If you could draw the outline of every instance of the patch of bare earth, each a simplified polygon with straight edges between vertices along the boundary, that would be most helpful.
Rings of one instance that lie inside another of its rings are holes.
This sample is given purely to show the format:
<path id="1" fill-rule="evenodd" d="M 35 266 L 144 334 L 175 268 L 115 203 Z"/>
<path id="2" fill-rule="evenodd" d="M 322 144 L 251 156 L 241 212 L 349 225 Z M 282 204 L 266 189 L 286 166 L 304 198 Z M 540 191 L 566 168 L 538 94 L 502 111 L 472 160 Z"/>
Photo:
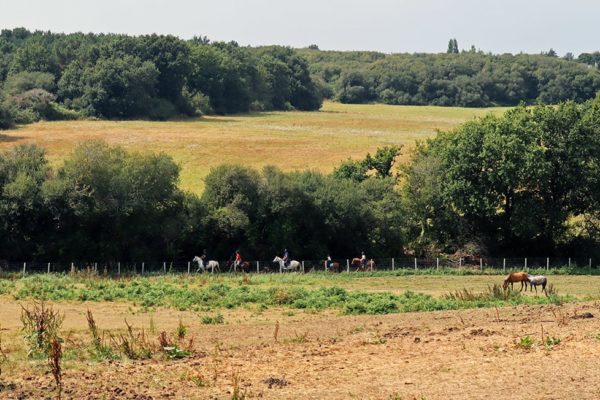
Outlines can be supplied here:
<path id="1" fill-rule="evenodd" d="M 382 316 L 340 316 L 332 312 L 312 313 L 284 310 L 268 310 L 258 314 L 249 310 L 224 312 L 225 325 L 201 325 L 198 315 L 167 310 L 138 314 L 127 305 L 102 303 L 74 304 L 55 304 L 66 314 L 64 329 L 71 341 L 83 343 L 88 340 L 84 314 L 88 307 L 93 311 L 100 329 L 120 330 L 124 328 L 123 318 L 136 327 L 147 329 L 151 317 L 158 330 L 173 330 L 181 317 L 195 339 L 195 355 L 181 360 L 169 360 L 156 356 L 153 360 L 137 361 L 128 360 L 92 362 L 85 358 L 65 361 L 63 399 L 215 399 L 248 398 L 279 399 L 491 399 L 500 398 L 523 399 L 600 399 L 600 303 L 582 303 L 563 306 L 520 306 L 511 308 L 401 314 Z M 44 363 L 22 360 L 1 375 L 0 399 L 47 398 L 53 396 L 53 381 Z M 5 348 L 12 358 L 23 345 L 18 331 L 19 323 L 18 303 L 1 298 L 0 317 Z M 560 343 L 547 347 L 541 342 L 549 337 L 560 339 Z M 524 336 L 530 336 L 532 345 L 528 350 L 519 344 Z"/>

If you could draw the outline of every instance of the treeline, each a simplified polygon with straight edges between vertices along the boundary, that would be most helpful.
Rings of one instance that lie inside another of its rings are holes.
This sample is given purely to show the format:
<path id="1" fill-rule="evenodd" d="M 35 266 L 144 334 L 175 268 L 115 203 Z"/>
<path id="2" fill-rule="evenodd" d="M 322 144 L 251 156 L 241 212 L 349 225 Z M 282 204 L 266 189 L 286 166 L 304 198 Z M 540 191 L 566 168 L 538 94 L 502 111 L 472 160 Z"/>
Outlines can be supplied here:
<path id="1" fill-rule="evenodd" d="M 80 116 L 119 119 L 136 118 L 165 119 L 180 115 L 194 116 L 209 113 L 221 114 L 268 110 L 315 110 L 320 108 L 322 101 L 321 92 L 310 76 L 307 62 L 292 49 L 278 46 L 259 48 L 241 47 L 235 43 L 211 42 L 205 38 L 183 40 L 173 36 L 157 35 L 132 36 L 108 34 L 62 34 L 18 29 L 2 30 L 0 36 L 0 127 L 6 127 L 14 123 L 26 123 L 41 119 L 68 119 Z"/>
<path id="2" fill-rule="evenodd" d="M 399 168 L 393 164 L 401 148 L 387 145 L 361 160 L 345 160 L 330 175 L 312 171 L 285 173 L 270 165 L 259 171 L 236 165 L 223 165 L 213 169 L 205 179 L 205 190 L 201 196 L 183 192 L 177 187 L 179 168 L 168 155 L 141 155 L 95 142 L 81 144 L 60 168 L 51 168 L 42 149 L 32 145 L 22 145 L 0 154 L 0 258 L 19 260 L 88 261 L 93 260 L 152 261 L 168 259 L 187 259 L 207 248 L 211 257 L 225 259 L 238 247 L 247 259 L 268 259 L 288 248 L 297 258 L 318 259 L 327 255 L 346 258 L 362 251 L 373 257 L 454 253 L 500 256 L 600 256 L 600 97 L 582 104 L 568 102 L 555 106 L 518 107 L 498 117 L 490 115 L 417 145 L 410 162 Z"/>
<path id="3" fill-rule="evenodd" d="M 285 174 L 273 166 L 259 171 L 235 165 L 223 165 L 212 170 L 205 180 L 205 190 L 201 197 L 181 191 L 177 186 L 179 168 L 168 155 L 141 155 L 95 141 L 79 145 L 59 169 L 50 168 L 43 149 L 32 145 L 20 145 L 0 154 L 0 259 L 19 260 L 89 261 L 94 260 L 133 261 L 175 259 L 189 259 L 207 248 L 212 258 L 225 259 L 238 247 L 246 259 L 265 259 L 281 253 L 286 246 L 296 257 L 313 258 L 325 257 L 327 253 L 343 255 L 356 254 L 362 250 L 381 255 L 402 253 L 400 196 L 394 189 L 395 181 L 388 172 L 382 175 L 374 169 L 370 172 L 370 165 L 391 165 L 397 149 L 369 156 L 364 172 L 374 176 L 359 183 L 353 180 L 309 171 Z"/>
<path id="4" fill-rule="evenodd" d="M 311 73 L 326 87 L 325 95 L 344 103 L 362 103 L 377 102 L 389 104 L 480 107 L 489 106 L 512 106 L 524 102 L 528 104 L 539 102 L 553 104 L 568 100 L 580 102 L 593 98 L 600 89 L 600 70 L 596 68 L 600 60 L 599 53 L 582 53 L 576 61 L 572 55 L 559 59 L 553 51 L 539 55 L 517 54 L 493 55 L 474 50 L 459 52 L 457 47 L 445 54 L 386 54 L 374 52 L 319 51 L 315 47 L 299 50 L 300 54 L 309 61 Z"/>

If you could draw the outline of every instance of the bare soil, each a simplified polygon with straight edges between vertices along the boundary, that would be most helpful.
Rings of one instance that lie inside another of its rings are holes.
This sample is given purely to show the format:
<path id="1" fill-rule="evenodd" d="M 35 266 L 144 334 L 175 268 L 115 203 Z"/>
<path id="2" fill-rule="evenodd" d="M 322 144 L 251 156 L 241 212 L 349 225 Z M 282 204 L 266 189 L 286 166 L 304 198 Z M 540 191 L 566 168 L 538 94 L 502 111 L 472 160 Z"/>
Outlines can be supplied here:
<path id="1" fill-rule="evenodd" d="M 202 325 L 198 314 L 164 309 L 144 314 L 128 304 L 99 303 L 55 304 L 65 315 L 63 330 L 66 348 L 80 348 L 63 362 L 64 376 L 63 399 L 224 399 L 241 398 L 284 399 L 465 399 L 501 398 L 522 399 L 600 399 L 600 303 L 588 302 L 559 306 L 521 306 L 508 308 L 401 314 L 382 316 L 341 316 L 333 312 L 308 313 L 282 309 L 261 311 L 248 309 L 223 312 L 225 325 Z M 90 361 L 83 350 L 89 339 L 84 315 L 87 309 L 92 310 L 101 331 L 122 332 L 125 327 L 124 319 L 137 328 L 143 328 L 154 341 L 158 334 L 149 333 L 151 319 L 158 330 L 174 331 L 180 319 L 188 326 L 188 337 L 195 336 L 195 351 L 191 357 L 179 360 L 169 360 L 160 355 L 144 361 Z M 20 304 L 4 296 L 0 301 L 0 319 L 3 348 L 10 360 L 0 375 L 0 399 L 55 398 L 53 381 L 44 360 L 32 361 L 25 357 L 25 346 L 20 333 Z M 544 337 L 558 338 L 561 342 L 548 348 L 542 344 L 542 328 Z M 533 344 L 529 350 L 519 344 L 524 336 L 530 336 Z"/>

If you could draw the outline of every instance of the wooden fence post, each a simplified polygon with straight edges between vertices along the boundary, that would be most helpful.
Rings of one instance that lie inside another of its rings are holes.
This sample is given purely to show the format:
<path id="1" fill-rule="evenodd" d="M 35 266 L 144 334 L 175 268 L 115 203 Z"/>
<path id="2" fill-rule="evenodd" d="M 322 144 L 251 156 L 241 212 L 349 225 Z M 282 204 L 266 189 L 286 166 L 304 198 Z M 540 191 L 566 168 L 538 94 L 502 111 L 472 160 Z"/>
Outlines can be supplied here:
<path id="1" fill-rule="evenodd" d="M 121 273 L 121 269 L 120 262 L 118 262 L 118 273 L 119 277 Z"/>
<path id="2" fill-rule="evenodd" d="M 549 271 L 550 260 L 549 256 L 546 261 L 547 261 L 546 266 L 546 270 Z"/>
<path id="3" fill-rule="evenodd" d="M 189 275 L 191 271 L 191 263 L 189 260 L 187 263 L 187 274 Z"/>
<path id="4" fill-rule="evenodd" d="M 258 260 L 257 263 L 257 273 L 260 273 L 260 264 Z"/>
<path id="5" fill-rule="evenodd" d="M 349 274 L 350 270 L 350 266 L 349 259 L 345 260 L 347 261 L 347 271 Z"/>
<path id="6" fill-rule="evenodd" d="M 506 272 L 506 258 L 503 258 L 503 272 Z"/>
<path id="7" fill-rule="evenodd" d="M 396 270 L 395 269 L 395 260 L 393 257 L 391 263 L 392 267 L 392 271 Z"/>
<path id="8" fill-rule="evenodd" d="M 436 269 L 439 270 L 439 257 L 436 257 Z"/>
<path id="9" fill-rule="evenodd" d="M 483 271 L 483 262 L 481 256 L 480 259 L 480 270 Z"/>
<path id="10" fill-rule="evenodd" d="M 50 274 L 51 264 L 52 263 L 48 263 L 47 266 L 47 273 Z"/>
<path id="11" fill-rule="evenodd" d="M 145 271 L 145 262 L 142 262 L 141 270 L 141 274 L 144 275 Z"/>
<path id="12" fill-rule="evenodd" d="M 163 273 L 166 274 L 166 262 L 163 262 Z"/>
<path id="13" fill-rule="evenodd" d="M 524 267 L 525 271 L 527 271 L 528 265 L 528 261 L 526 257 L 524 260 Z"/>
<path id="14" fill-rule="evenodd" d="M 24 262 L 23 265 L 22 275 L 24 279 L 26 272 L 26 262 Z"/>
<path id="15" fill-rule="evenodd" d="M 305 273 L 305 271 L 304 260 L 301 261 L 302 272 Z"/>
<path id="16" fill-rule="evenodd" d="M 418 267 L 417 266 L 417 259 L 415 256 L 414 261 L 414 267 L 415 271 L 416 271 Z"/>

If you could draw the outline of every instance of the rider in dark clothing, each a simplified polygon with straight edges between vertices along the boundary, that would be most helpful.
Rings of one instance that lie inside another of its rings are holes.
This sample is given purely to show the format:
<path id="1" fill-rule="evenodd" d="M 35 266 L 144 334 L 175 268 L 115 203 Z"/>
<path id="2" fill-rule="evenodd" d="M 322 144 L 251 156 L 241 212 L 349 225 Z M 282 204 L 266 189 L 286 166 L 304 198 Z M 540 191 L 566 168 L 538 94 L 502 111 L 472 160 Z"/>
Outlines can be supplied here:
<path id="1" fill-rule="evenodd" d="M 333 266 L 333 262 L 330 255 L 327 256 L 326 267 L 327 269 L 331 269 Z"/>
<path id="2" fill-rule="evenodd" d="M 287 266 L 289 265 L 290 259 L 290 255 L 287 249 L 288 248 L 284 249 L 284 253 L 283 257 L 284 265 Z"/>
<path id="3" fill-rule="evenodd" d="M 361 254 L 361 264 L 363 268 L 366 268 L 367 264 L 367 259 L 365 254 L 364 251 Z"/>

